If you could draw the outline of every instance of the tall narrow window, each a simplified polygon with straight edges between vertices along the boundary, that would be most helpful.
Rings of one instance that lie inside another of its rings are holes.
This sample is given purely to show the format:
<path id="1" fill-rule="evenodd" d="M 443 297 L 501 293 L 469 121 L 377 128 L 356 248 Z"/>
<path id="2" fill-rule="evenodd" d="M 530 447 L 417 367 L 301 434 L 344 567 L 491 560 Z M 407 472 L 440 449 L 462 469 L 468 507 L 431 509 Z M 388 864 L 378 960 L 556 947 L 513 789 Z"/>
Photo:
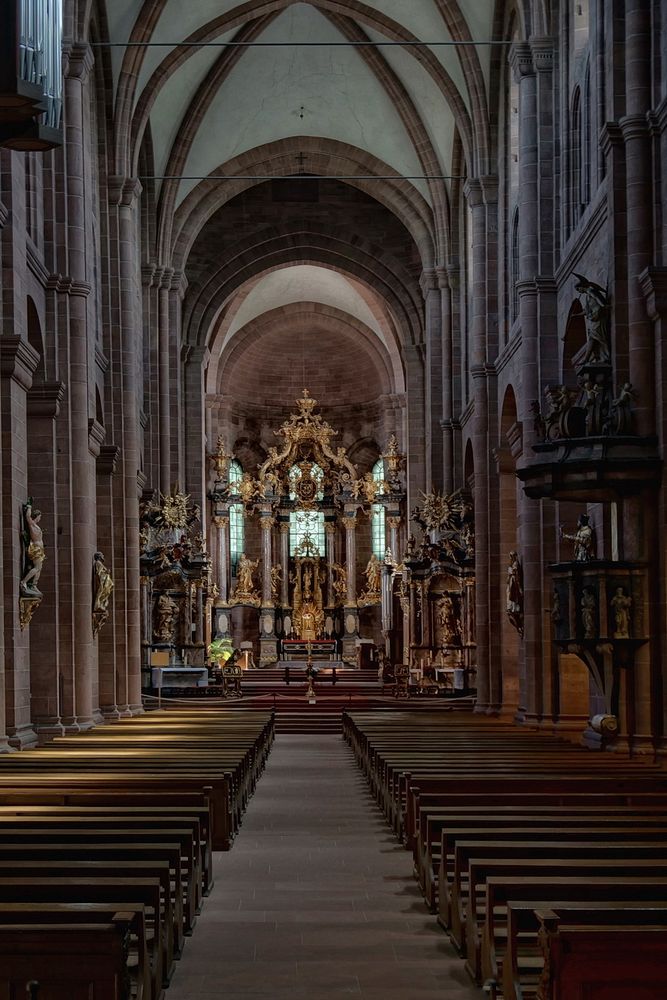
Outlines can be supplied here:
<path id="1" fill-rule="evenodd" d="M 383 504 L 377 503 L 372 505 L 371 514 L 371 541 L 372 551 L 378 559 L 383 560 L 386 552 L 386 533 L 385 528 L 386 512 Z M 373 477 L 376 482 L 384 483 L 384 462 L 380 458 L 375 464 L 372 470 Z"/>
<path id="2" fill-rule="evenodd" d="M 242 503 L 232 503 L 229 510 L 230 556 L 232 575 L 236 575 L 237 567 L 240 556 L 244 551 L 245 542 L 244 529 L 244 507 Z M 241 480 L 243 473 L 242 468 L 238 461 L 234 460 L 230 463 L 229 476 L 230 492 L 236 492 L 235 485 Z"/>
<path id="3" fill-rule="evenodd" d="M 290 513 L 290 556 L 296 555 L 298 549 L 301 554 L 324 557 L 326 550 L 324 513 L 314 510 L 296 509 Z M 324 473 L 319 465 L 313 464 L 311 471 L 312 478 L 320 482 L 324 479 Z M 289 477 L 291 482 L 295 484 L 302 474 L 300 467 L 296 465 L 290 470 Z M 290 492 L 290 499 L 296 500 L 298 495 L 294 487 Z M 323 500 L 323 490 L 319 489 L 316 495 L 317 500 Z"/>

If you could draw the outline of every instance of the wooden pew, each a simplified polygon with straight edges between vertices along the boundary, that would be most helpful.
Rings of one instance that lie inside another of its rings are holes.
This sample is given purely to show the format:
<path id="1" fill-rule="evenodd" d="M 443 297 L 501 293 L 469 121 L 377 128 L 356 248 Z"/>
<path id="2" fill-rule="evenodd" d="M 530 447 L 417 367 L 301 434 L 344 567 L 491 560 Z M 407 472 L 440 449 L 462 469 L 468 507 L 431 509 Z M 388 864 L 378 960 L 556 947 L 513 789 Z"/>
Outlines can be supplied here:
<path id="1" fill-rule="evenodd" d="M 559 856 L 521 859 L 513 858 L 474 858 L 469 865 L 469 884 L 463 905 L 464 917 L 460 927 L 457 919 L 462 909 L 452 910 L 454 919 L 449 933 L 452 940 L 460 936 L 465 952 L 467 970 L 475 981 L 481 981 L 481 943 L 486 915 L 484 911 L 486 880 L 493 876 L 513 877 L 519 886 L 524 879 L 528 883 L 535 877 L 577 877 L 584 881 L 588 878 L 603 877 L 610 881 L 623 877 L 667 877 L 667 857 L 662 850 L 662 857 L 632 857 L 632 849 L 628 848 L 618 856 L 604 857 L 604 850 L 600 851 L 598 856 L 578 857 L 565 857 L 566 851 Z"/>
<path id="2" fill-rule="evenodd" d="M 131 980 L 131 989 L 134 1000 L 157 1000 L 165 991 L 154 994 L 149 965 L 147 932 L 144 907 L 141 903 L 98 903 L 29 903 L 25 902 L 7 903 L 0 902 L 0 937 L 8 926 L 20 924 L 27 928 L 32 925 L 55 926 L 69 925 L 126 923 L 128 936 L 125 973 L 123 977 Z M 0 964 L 0 983 L 3 968 Z"/>
<path id="3" fill-rule="evenodd" d="M 635 899 L 630 898 L 623 900 L 595 900 L 536 902 L 522 901 L 508 901 L 507 937 L 508 943 L 502 963 L 502 993 L 505 1000 L 534 998 L 544 973 L 544 956 L 539 946 L 539 936 L 542 923 L 547 917 L 567 924 L 607 926 L 667 926 L 667 899 L 652 902 L 647 898 Z M 486 979 L 484 985 L 492 999 L 498 996 L 498 978 Z"/>
<path id="4" fill-rule="evenodd" d="M 11 924 L 4 927 L 0 939 L 0 994 L 6 998 L 30 996 L 30 983 L 38 990 L 39 1000 L 81 1000 L 129 1000 L 129 974 L 127 966 L 128 940 L 134 914 L 120 911 L 107 923 L 75 923 Z"/>
<path id="5" fill-rule="evenodd" d="M 665 969 L 667 965 L 667 928 L 663 926 L 586 926 L 562 923 L 557 914 L 546 911 L 540 915 L 542 925 L 540 935 L 545 969 L 540 986 L 541 996 L 546 1000 L 658 1000 L 665 997 Z"/>

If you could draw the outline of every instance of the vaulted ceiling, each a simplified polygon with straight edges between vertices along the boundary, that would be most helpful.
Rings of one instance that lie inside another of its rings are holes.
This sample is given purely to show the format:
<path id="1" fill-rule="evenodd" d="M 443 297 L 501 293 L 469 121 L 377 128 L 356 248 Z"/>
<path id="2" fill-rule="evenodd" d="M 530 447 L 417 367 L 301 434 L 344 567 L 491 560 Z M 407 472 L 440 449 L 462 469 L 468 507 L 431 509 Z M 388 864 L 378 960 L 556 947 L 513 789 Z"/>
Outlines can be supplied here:
<path id="1" fill-rule="evenodd" d="M 241 274 L 237 285 L 212 312 L 208 340 L 216 339 L 220 351 L 244 326 L 299 300 L 337 308 L 375 334 L 393 368 L 389 340 L 404 322 L 390 296 L 403 300 L 408 314 L 419 297 L 418 273 L 447 259 L 452 191 L 466 173 L 487 172 L 490 144 L 489 105 L 494 63 L 502 49 L 483 43 L 497 36 L 502 3 L 491 0 L 248 0 L 242 4 L 231 0 L 106 0 L 107 30 L 111 44 L 116 169 L 121 176 L 139 176 L 156 201 L 155 258 L 187 272 L 191 287 L 212 283 L 209 266 L 194 267 L 198 247 L 211 245 L 200 237 L 225 208 L 268 176 L 306 174 L 339 177 L 394 218 L 405 230 L 404 242 L 412 247 L 396 265 L 387 251 L 382 280 L 392 295 L 374 301 L 375 274 L 365 263 L 377 253 L 368 237 L 361 263 L 363 233 L 350 232 L 334 239 L 349 246 L 354 266 L 329 261 L 330 248 L 268 263 L 265 276 Z M 307 206 L 303 206 L 301 236 L 289 239 L 312 244 Z M 404 258 L 414 251 L 420 267 L 403 275 Z M 296 269 L 278 279 L 269 272 L 291 263 Z M 266 234 L 258 225 L 257 244 L 264 246 Z M 246 233 L 245 253 L 254 246 Z"/>

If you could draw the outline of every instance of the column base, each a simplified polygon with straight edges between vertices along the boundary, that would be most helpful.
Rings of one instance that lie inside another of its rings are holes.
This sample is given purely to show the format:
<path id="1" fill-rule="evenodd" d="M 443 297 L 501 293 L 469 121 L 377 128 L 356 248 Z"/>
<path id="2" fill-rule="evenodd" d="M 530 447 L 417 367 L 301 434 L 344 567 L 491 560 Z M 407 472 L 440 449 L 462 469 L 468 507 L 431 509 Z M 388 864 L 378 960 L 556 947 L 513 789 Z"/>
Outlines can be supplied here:
<path id="1" fill-rule="evenodd" d="M 8 732 L 8 742 L 10 746 L 18 750 L 22 750 L 28 748 L 38 746 L 38 736 L 30 723 L 24 726 L 20 727 L 12 732 Z"/>

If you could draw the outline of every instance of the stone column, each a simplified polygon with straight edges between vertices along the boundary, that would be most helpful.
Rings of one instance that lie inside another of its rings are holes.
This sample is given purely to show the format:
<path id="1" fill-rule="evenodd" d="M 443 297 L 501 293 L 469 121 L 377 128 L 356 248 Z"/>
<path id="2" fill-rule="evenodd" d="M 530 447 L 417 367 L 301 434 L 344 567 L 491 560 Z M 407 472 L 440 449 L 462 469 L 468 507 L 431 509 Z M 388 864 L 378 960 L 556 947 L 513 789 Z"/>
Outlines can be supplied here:
<path id="1" fill-rule="evenodd" d="M 119 582 L 115 567 L 115 535 L 117 530 L 123 527 L 115 524 L 113 498 L 113 482 L 119 464 L 120 448 L 111 444 L 101 445 L 96 463 L 97 527 L 97 548 L 103 552 L 108 567 L 115 582 L 109 604 L 109 619 L 98 632 L 96 639 L 98 650 L 99 678 L 99 699 L 100 711 L 105 718 L 118 718 L 121 714 L 118 707 L 117 686 L 117 623 L 114 611 L 116 601 L 120 599 L 117 593 Z"/>
<path id="2" fill-rule="evenodd" d="M 38 741 L 31 720 L 30 664 L 30 627 L 21 628 L 19 616 L 20 581 L 23 567 L 23 551 L 21 543 L 22 521 L 22 506 L 28 498 L 29 471 L 27 467 L 28 445 L 26 431 L 26 393 L 31 388 L 33 374 L 39 359 L 37 352 L 25 341 L 15 335 L 5 335 L 0 338 L 0 396 L 2 431 L 2 488 L 4 592 L 3 618 L 5 654 L 4 661 L 7 734 L 11 745 L 20 749 Z M 48 557 L 52 559 L 55 551 L 55 539 L 44 537 Z M 39 510 L 40 497 L 35 497 L 35 507 Z M 37 586 L 40 591 L 43 585 L 40 579 Z M 39 615 L 39 606 L 33 614 Z"/>
<path id="3" fill-rule="evenodd" d="M 282 570 L 281 593 L 281 604 L 284 609 L 289 607 L 289 537 L 290 529 L 289 520 L 280 519 L 279 529 L 280 533 L 280 555 Z"/>
<path id="4" fill-rule="evenodd" d="M 71 450 L 70 458 L 72 554 L 72 604 L 74 687 L 74 716 L 64 720 L 66 724 L 86 728 L 92 725 L 94 720 L 93 689 L 97 684 L 97 653 L 93 643 L 91 610 L 92 604 L 92 566 L 96 540 L 95 507 L 95 442 L 92 448 L 89 433 L 88 364 L 89 360 L 88 297 L 90 290 L 87 268 L 86 218 L 87 214 L 85 163 L 88 143 L 86 130 L 89 95 L 87 83 L 94 59 L 88 44 L 75 44 L 70 50 L 66 62 L 64 101 L 67 223 L 67 257 L 71 282 L 69 289 L 69 326 L 68 393 Z"/>
<path id="5" fill-rule="evenodd" d="M 229 562 L 229 510 L 223 514 L 213 516 L 213 523 L 216 531 L 215 542 L 215 579 L 218 590 L 218 603 L 223 605 L 228 602 Z"/>
<path id="6" fill-rule="evenodd" d="M 54 637 L 58 632 L 59 597 L 58 588 L 58 548 L 52 541 L 57 538 L 56 438 L 55 427 L 65 393 L 65 385 L 61 382 L 42 382 L 34 385 L 27 396 L 28 435 L 28 465 L 30 489 L 42 513 L 40 524 L 44 532 L 44 538 L 52 540 L 51 550 L 42 570 L 39 587 L 44 596 L 38 612 L 33 618 L 29 628 L 30 651 L 30 690 L 33 726 L 41 743 L 63 733 L 60 715 L 60 675 L 62 651 Z M 44 659 L 44 649 L 50 650 L 47 666 Z"/>
<path id="7" fill-rule="evenodd" d="M 442 416 L 443 375 L 442 339 L 442 302 L 438 276 L 435 270 L 422 271 L 420 282 L 425 304 L 425 379 L 424 394 L 425 398 L 426 450 L 426 490 L 442 491 L 443 471 L 442 437 L 436 430 L 440 427 Z"/>
<path id="8" fill-rule="evenodd" d="M 171 493 L 172 480 L 171 473 L 171 435 L 170 431 L 171 409 L 170 362 L 170 304 L 171 286 L 174 275 L 173 268 L 163 268 L 159 288 L 159 331 L 158 344 L 159 350 L 158 375 L 159 453 L 160 489 L 165 496 Z"/>
<path id="9" fill-rule="evenodd" d="M 394 559 L 400 564 L 401 559 L 401 554 L 399 551 L 399 531 L 401 524 L 401 516 L 387 513 L 386 525 L 389 529 L 389 539 L 388 546 Z"/>
<path id="10" fill-rule="evenodd" d="M 325 521 L 326 548 L 327 572 L 327 597 L 326 599 L 327 607 L 332 608 L 335 604 L 335 597 L 333 587 L 333 566 L 335 562 L 335 535 L 336 529 L 334 521 Z"/>
<path id="11" fill-rule="evenodd" d="M 204 382 L 204 372 L 210 355 L 208 349 L 199 345 L 187 345 L 185 349 L 184 393 L 187 416 L 184 429 L 185 451 L 186 491 L 202 509 L 205 497 L 205 471 Z"/>
<path id="12" fill-rule="evenodd" d="M 117 561 L 115 567 L 119 577 L 115 606 L 119 631 L 119 646 L 117 688 L 120 707 L 132 713 L 142 712 L 141 693 L 141 639 L 139 573 L 139 483 L 140 461 L 139 436 L 139 396 L 141 379 L 140 352 L 137 337 L 136 317 L 139 306 L 140 271 L 137 250 L 137 219 L 141 186 L 136 178 L 115 176 L 108 179 L 110 218 L 117 243 L 117 306 L 119 318 L 118 330 L 112 330 L 112 381 L 118 402 L 114 425 L 115 438 L 121 449 L 122 472 L 114 486 L 115 517 L 124 513 L 122 534 L 117 539 Z"/>
<path id="13" fill-rule="evenodd" d="M 656 351 L 656 368 L 661 387 L 658 406 L 658 432 L 663 454 L 667 440 L 667 267 L 652 267 L 646 269 L 639 278 L 646 300 L 648 314 L 654 324 Z M 659 603 L 655 610 L 656 627 L 650 629 L 654 639 L 650 643 L 655 681 L 643 695 L 654 697 L 657 690 L 667 690 L 667 661 L 663 653 L 667 643 L 667 553 L 664 546 L 659 546 L 657 595 Z M 667 700 L 663 698 L 655 709 L 658 728 L 657 750 L 662 759 L 667 752 Z M 664 486 L 659 495 L 659 501 L 655 515 L 657 519 L 657 534 L 664 533 L 667 525 L 667 496 Z M 667 133 L 667 98 L 663 103 L 664 119 Z M 667 156 L 663 170 L 667 177 Z"/>
<path id="14" fill-rule="evenodd" d="M 347 595 L 344 617 L 343 658 L 348 661 L 356 663 L 356 640 L 358 636 L 359 623 L 357 601 L 356 560 L 356 510 L 346 510 L 341 520 L 346 532 L 346 555 Z"/>
<path id="15" fill-rule="evenodd" d="M 490 521 L 491 496 L 489 478 L 489 438 L 489 406 L 486 364 L 487 348 L 487 207 L 486 180 L 467 179 L 464 190 L 472 215 L 472 228 L 473 284 L 470 358 L 474 409 L 472 432 L 472 442 L 475 459 L 474 472 L 475 547 L 477 644 L 477 712 L 487 712 L 491 707 L 491 670 L 499 665 L 491 663 L 490 638 Z"/>
<path id="16" fill-rule="evenodd" d="M 522 333 L 521 359 L 522 389 L 518 402 L 520 408 L 519 417 L 523 428 L 524 456 L 532 454 L 531 445 L 536 441 L 530 404 L 540 398 L 537 292 L 534 279 L 538 271 L 538 222 L 539 218 L 537 160 L 538 123 L 537 118 L 537 79 L 530 46 L 525 41 L 512 44 L 510 62 L 519 87 L 519 267 L 520 279 L 518 283 L 519 309 Z M 522 491 L 519 500 L 519 537 L 524 576 L 524 638 L 520 648 L 519 681 L 519 717 L 535 718 L 541 713 L 542 611 L 542 546 L 540 502 L 528 499 Z"/>
<path id="17" fill-rule="evenodd" d="M 448 273 L 445 268 L 436 268 L 441 301 L 440 305 L 442 338 L 442 416 L 440 425 L 442 430 L 442 455 L 443 473 L 442 490 L 445 495 L 451 494 L 455 489 L 454 468 L 453 389 L 453 354 L 451 290 Z"/>
<path id="18" fill-rule="evenodd" d="M 277 660 L 277 643 L 275 629 L 275 608 L 271 593 L 271 573 L 273 565 L 272 554 L 272 531 L 275 521 L 272 515 L 271 506 L 259 507 L 261 540 L 262 586 L 262 604 L 260 616 L 260 665 L 267 665 Z"/>

